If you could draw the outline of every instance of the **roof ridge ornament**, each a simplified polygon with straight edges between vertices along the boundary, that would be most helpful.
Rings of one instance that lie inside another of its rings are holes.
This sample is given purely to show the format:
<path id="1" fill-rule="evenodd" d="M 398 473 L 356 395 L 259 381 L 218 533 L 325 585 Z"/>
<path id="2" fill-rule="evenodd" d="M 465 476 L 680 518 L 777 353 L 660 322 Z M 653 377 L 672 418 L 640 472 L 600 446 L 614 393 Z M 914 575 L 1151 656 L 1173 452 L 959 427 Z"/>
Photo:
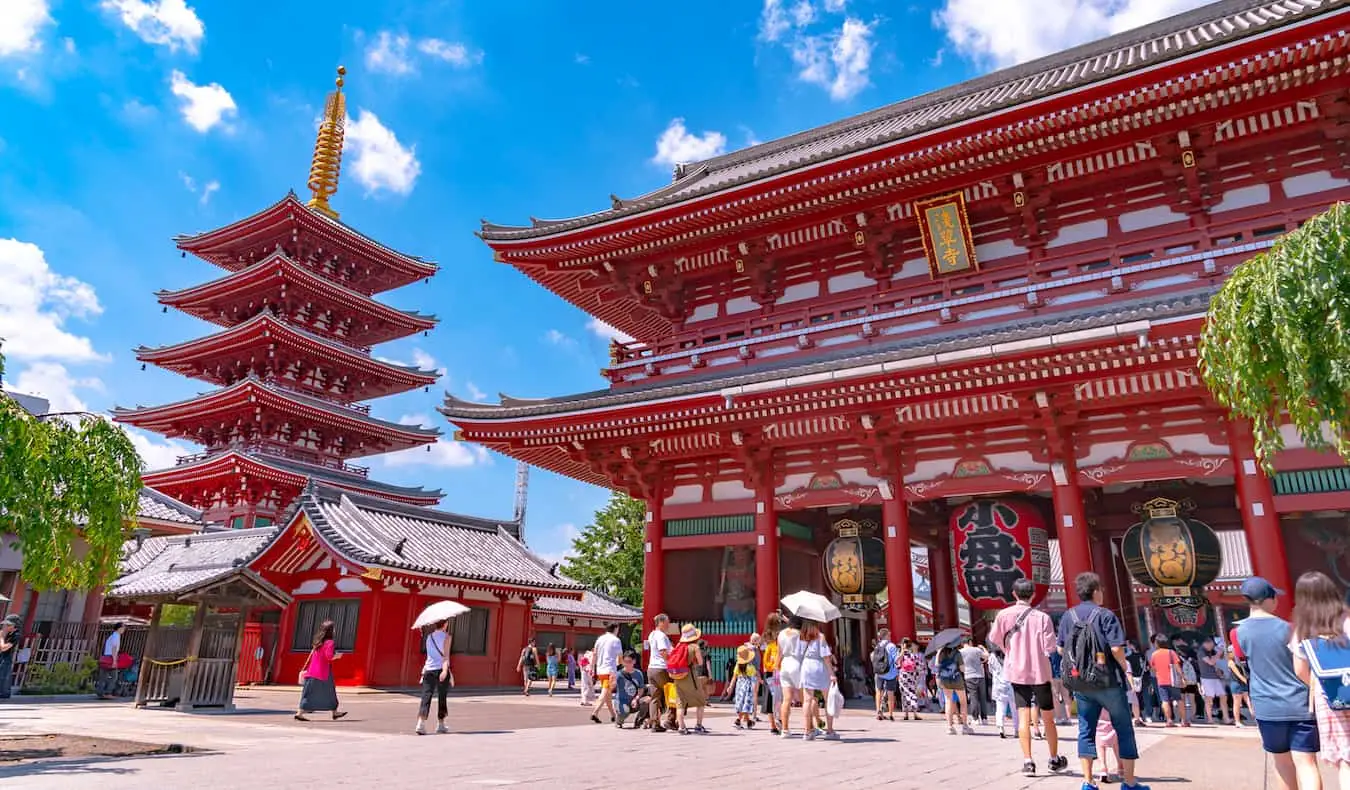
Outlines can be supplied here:
<path id="1" fill-rule="evenodd" d="M 345 96 L 342 91 L 346 70 L 344 66 L 338 66 L 334 90 L 328 95 L 315 144 L 308 184 L 312 196 L 306 205 L 334 220 L 338 219 L 338 213 L 329 206 L 329 199 L 337 192 L 339 180 L 345 130 L 346 107 Z"/>

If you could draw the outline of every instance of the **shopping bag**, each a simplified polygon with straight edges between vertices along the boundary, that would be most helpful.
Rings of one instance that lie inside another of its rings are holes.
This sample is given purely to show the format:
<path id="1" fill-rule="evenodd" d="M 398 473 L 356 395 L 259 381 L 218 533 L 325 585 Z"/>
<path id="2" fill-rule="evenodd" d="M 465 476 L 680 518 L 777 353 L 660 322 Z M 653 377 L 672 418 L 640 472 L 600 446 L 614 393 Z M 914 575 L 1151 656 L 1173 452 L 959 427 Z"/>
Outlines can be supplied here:
<path id="1" fill-rule="evenodd" d="M 845 700 L 836 683 L 832 684 L 827 695 L 826 702 L 826 711 L 829 716 L 834 717 L 839 717 L 843 712 Z"/>
<path id="2" fill-rule="evenodd" d="M 667 707 L 675 707 L 678 703 L 678 696 L 676 691 L 676 687 L 674 683 L 666 683 L 664 686 L 664 694 Z"/>

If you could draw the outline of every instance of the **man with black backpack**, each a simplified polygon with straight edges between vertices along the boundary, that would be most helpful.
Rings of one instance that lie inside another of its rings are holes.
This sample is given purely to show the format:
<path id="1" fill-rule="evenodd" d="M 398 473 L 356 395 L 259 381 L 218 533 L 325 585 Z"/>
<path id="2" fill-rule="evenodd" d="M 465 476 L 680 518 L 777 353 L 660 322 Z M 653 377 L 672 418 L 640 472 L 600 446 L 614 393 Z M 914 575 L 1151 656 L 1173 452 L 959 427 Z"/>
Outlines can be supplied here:
<path id="1" fill-rule="evenodd" d="M 1073 693 L 1078 712 L 1078 752 L 1084 778 L 1081 790 L 1099 790 L 1092 782 L 1094 762 L 1097 758 L 1096 734 L 1098 722 L 1104 711 L 1117 733 L 1123 790 L 1150 790 L 1147 786 L 1136 782 L 1135 768 L 1138 752 L 1131 712 L 1125 690 L 1132 685 L 1132 675 L 1125 652 L 1126 637 L 1120 622 L 1115 614 L 1101 606 L 1103 595 L 1101 580 L 1096 573 L 1084 572 L 1076 577 L 1074 587 L 1080 603 L 1066 612 L 1060 623 L 1058 641 L 1063 656 L 1062 673 L 1065 687 Z"/>
<path id="2" fill-rule="evenodd" d="M 888 628 L 880 628 L 877 634 L 877 643 L 871 654 L 872 669 L 875 679 L 876 717 L 878 721 L 883 720 L 883 698 L 890 721 L 894 721 L 895 698 L 898 687 L 899 650 L 889 639 L 890 634 Z"/>

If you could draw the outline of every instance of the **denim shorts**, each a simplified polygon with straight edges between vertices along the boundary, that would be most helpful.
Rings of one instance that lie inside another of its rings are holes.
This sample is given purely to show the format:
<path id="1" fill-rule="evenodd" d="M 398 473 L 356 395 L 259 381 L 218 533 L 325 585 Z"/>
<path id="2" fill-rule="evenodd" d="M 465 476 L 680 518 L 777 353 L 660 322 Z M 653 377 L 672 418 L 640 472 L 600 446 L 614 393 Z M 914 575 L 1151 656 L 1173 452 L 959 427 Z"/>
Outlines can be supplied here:
<path id="1" fill-rule="evenodd" d="M 1316 719 L 1311 718 L 1300 721 L 1257 721 L 1264 749 L 1269 754 L 1283 754 L 1291 752 L 1308 753 L 1316 753 L 1320 751 L 1320 738 Z"/>
<path id="2" fill-rule="evenodd" d="M 1159 701 L 1164 704 L 1175 702 L 1180 702 L 1182 699 L 1181 691 L 1177 686 L 1163 685 L 1159 685 L 1157 689 Z"/>

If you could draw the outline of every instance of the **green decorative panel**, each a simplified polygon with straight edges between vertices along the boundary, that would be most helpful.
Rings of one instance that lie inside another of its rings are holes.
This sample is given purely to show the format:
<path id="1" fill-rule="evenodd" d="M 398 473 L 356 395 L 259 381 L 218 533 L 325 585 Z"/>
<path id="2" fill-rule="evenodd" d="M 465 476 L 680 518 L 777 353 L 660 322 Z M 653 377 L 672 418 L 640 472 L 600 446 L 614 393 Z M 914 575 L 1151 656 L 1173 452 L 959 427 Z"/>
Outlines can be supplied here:
<path id="1" fill-rule="evenodd" d="M 811 528 L 788 520 L 780 518 L 778 523 L 780 534 L 784 536 L 796 538 L 809 542 L 813 540 L 813 532 Z"/>
<path id="2" fill-rule="evenodd" d="M 1283 472 L 1278 472 L 1272 480 L 1276 495 L 1324 493 L 1350 491 L 1350 467 L 1334 467 L 1330 468 Z"/>
<path id="3" fill-rule="evenodd" d="M 751 514 L 730 516 L 684 519 L 673 519 L 665 522 L 665 537 L 672 537 L 749 532 L 754 532 L 754 518 Z"/>

